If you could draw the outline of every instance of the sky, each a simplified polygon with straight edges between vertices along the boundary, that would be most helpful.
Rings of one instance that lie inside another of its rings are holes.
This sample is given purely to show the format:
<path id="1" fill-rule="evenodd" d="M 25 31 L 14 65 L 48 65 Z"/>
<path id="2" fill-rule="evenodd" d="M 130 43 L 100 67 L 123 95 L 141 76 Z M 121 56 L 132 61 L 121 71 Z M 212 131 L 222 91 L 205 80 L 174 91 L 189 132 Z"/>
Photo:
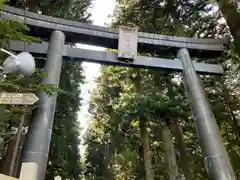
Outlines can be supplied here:
<path id="1" fill-rule="evenodd" d="M 91 98 L 91 94 L 90 92 L 96 87 L 96 83 L 94 81 L 100 74 L 100 64 L 91 63 L 85 62 L 83 62 L 84 75 L 86 76 L 85 82 L 82 86 L 81 84 L 81 89 L 82 105 L 80 110 L 78 113 L 78 121 L 80 121 L 81 133 L 81 138 L 83 144 L 83 136 L 87 130 L 88 127 L 91 122 L 91 116 L 88 112 L 89 103 Z M 94 0 L 92 6 L 89 10 L 92 15 L 93 24 L 96 25 L 102 26 L 106 26 L 105 24 L 109 24 L 111 20 L 108 15 L 112 15 L 114 8 L 115 8 L 116 0 Z M 81 44 L 77 44 L 78 48 L 94 50 L 99 51 L 104 51 L 107 49 L 106 48 L 87 45 Z M 84 147 L 81 143 L 80 148 L 80 152 L 83 156 L 84 152 Z"/>

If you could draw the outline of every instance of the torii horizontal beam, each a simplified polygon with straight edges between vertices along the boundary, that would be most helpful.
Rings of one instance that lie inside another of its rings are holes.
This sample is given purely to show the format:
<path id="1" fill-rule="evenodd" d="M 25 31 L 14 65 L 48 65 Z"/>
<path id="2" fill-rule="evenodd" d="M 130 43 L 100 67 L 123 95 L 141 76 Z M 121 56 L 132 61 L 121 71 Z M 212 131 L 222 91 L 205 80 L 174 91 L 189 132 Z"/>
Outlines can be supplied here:
<path id="1" fill-rule="evenodd" d="M 78 60 L 83 61 L 98 63 L 109 65 L 117 65 L 131 67 L 138 67 L 154 69 L 158 69 L 160 68 L 173 71 L 182 71 L 183 67 L 181 61 L 178 59 L 171 60 L 169 59 L 158 58 L 142 56 L 137 56 L 137 58 L 132 62 L 127 63 L 119 60 L 117 57 L 117 53 L 100 51 L 95 51 L 76 48 L 65 45 L 63 55 L 65 58 Z M 40 44 L 41 43 L 33 43 L 29 44 L 21 41 L 11 41 L 10 46 L 11 50 L 16 51 L 26 51 L 35 54 L 47 54 L 48 43 L 44 42 Z M 224 72 L 222 66 L 218 65 L 194 62 L 194 66 L 197 72 L 201 74 L 209 74 L 222 75 Z"/>
<path id="2" fill-rule="evenodd" d="M 15 8 L 7 6 L 5 9 L 1 10 L 1 14 L 0 18 L 7 20 L 12 20 L 28 24 L 32 29 L 31 34 L 40 37 L 44 39 L 49 39 L 50 35 L 53 30 L 59 30 L 65 33 L 66 37 L 66 42 L 77 43 L 82 43 L 105 47 L 110 48 L 117 49 L 118 45 L 118 30 L 109 28 L 91 25 L 85 23 L 81 23 L 76 21 L 67 20 L 30 12 Z M 171 54 L 171 55 L 175 56 L 179 48 L 188 48 L 192 57 L 207 57 L 209 58 L 219 56 L 224 49 L 224 48 L 228 43 L 228 39 L 200 39 L 183 37 L 169 36 L 154 34 L 149 33 L 139 32 L 138 41 L 138 52 L 153 52 L 158 54 L 167 55 Z"/>

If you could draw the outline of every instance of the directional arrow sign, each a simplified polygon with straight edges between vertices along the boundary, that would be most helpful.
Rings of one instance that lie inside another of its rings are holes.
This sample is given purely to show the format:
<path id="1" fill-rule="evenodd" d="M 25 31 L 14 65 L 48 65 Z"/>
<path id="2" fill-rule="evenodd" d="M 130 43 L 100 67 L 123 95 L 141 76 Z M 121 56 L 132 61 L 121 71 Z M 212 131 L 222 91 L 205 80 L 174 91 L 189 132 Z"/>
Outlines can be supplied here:
<path id="1" fill-rule="evenodd" d="M 19 105 L 32 105 L 38 101 L 38 97 L 34 94 L 32 93 L 0 93 L 0 104 L 4 104 Z"/>

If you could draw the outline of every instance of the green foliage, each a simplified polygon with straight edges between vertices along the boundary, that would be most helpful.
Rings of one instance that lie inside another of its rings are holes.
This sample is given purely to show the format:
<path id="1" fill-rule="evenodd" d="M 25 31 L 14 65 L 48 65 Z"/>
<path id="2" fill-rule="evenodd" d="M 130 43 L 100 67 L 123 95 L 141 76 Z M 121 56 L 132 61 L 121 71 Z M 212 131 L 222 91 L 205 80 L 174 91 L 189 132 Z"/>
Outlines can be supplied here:
<path id="1" fill-rule="evenodd" d="M 0 33 L 1 40 L 0 45 L 3 49 L 4 48 L 8 47 L 9 43 L 9 40 L 21 40 L 27 42 L 37 42 L 41 41 L 37 38 L 36 38 L 29 36 L 25 35 L 29 30 L 27 26 L 23 24 L 21 24 L 17 22 L 12 21 L 0 20 L 0 28 L 1 26 Z"/>
<path id="2" fill-rule="evenodd" d="M 6 1 L 7 0 L 0 0 L 0 9 L 3 9 L 5 7 L 4 4 Z"/>
<path id="3" fill-rule="evenodd" d="M 38 8 L 39 8 L 44 12 L 42 13 L 57 17 L 63 17 L 66 19 L 76 20 L 81 22 L 85 22 L 89 21 L 90 15 L 87 11 L 87 10 L 91 4 L 91 0 L 64 0 L 66 1 L 60 0 L 43 0 L 45 1 L 40 1 Z"/>
<path id="4" fill-rule="evenodd" d="M 25 34 L 29 32 L 29 28 L 25 25 L 14 21 L 9 21 L 0 19 L 0 36 L 1 40 L 0 45 L 1 48 L 7 48 L 10 40 L 21 40 L 27 42 L 39 42 L 40 40 L 39 38 L 35 38 L 31 36 Z M 7 1 L 5 0 L 0 0 L 0 9 L 4 8 L 4 3 Z"/>

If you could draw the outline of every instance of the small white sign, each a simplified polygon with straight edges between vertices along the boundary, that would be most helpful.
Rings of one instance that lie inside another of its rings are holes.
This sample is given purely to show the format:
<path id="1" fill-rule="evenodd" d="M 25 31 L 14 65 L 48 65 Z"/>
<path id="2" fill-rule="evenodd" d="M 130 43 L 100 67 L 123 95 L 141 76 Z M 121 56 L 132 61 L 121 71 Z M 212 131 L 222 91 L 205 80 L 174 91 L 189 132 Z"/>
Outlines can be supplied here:
<path id="1" fill-rule="evenodd" d="M 118 50 L 119 48 L 118 58 L 130 59 L 133 60 L 135 59 L 137 55 L 138 37 L 138 29 L 137 27 L 131 28 L 133 27 L 121 26 L 119 28 L 119 35 Z"/>
<path id="2" fill-rule="evenodd" d="M 62 180 L 61 176 L 57 176 L 53 179 L 56 180 Z"/>
<path id="3" fill-rule="evenodd" d="M 19 105 L 32 105 L 38 101 L 38 97 L 34 94 L 32 93 L 0 93 L 0 104 L 4 104 Z"/>

